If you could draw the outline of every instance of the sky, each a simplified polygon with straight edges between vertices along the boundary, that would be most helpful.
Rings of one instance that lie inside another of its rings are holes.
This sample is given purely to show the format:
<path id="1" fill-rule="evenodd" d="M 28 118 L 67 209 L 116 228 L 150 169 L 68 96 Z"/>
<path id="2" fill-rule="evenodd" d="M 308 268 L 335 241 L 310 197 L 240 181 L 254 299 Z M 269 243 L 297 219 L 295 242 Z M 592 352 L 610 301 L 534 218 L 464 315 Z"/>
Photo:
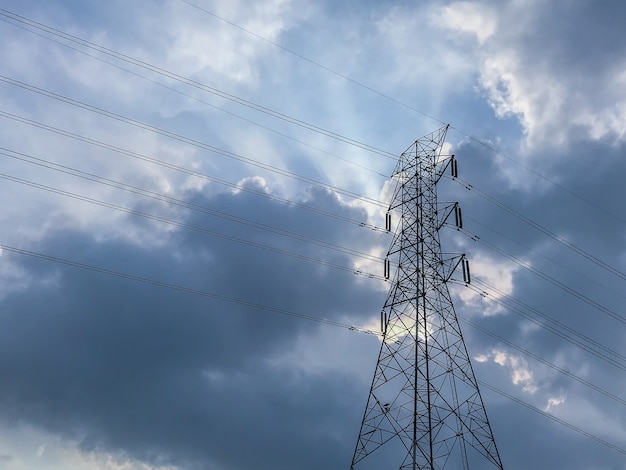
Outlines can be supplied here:
<path id="1" fill-rule="evenodd" d="M 463 210 L 464 231 L 442 228 L 443 251 L 467 254 L 473 283 L 464 286 L 458 273 L 449 286 L 502 462 L 508 470 L 626 470 L 626 311 L 626 211 L 624 207 L 626 164 L 626 7 L 617 2 L 582 0 L 438 1 L 182 0 L 102 1 L 90 0 L 0 0 L 0 247 L 0 468 L 8 470 L 215 470 L 346 469 L 350 466 L 379 350 L 379 315 L 390 285 L 383 278 L 383 261 L 392 238 L 384 229 L 396 158 L 418 138 L 449 124 L 444 151 L 457 155 L 459 179 L 443 178 L 438 187 L 440 201 L 458 201 Z"/>

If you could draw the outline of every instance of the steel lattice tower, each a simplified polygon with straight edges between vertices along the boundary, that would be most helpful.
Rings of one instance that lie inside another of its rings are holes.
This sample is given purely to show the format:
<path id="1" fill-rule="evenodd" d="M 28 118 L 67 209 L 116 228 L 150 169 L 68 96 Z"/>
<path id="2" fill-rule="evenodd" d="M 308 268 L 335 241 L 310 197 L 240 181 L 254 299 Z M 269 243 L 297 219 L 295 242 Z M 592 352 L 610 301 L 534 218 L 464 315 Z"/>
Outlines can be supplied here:
<path id="1" fill-rule="evenodd" d="M 442 148 L 448 127 L 446 126 L 418 140 L 401 155 L 393 176 L 397 183 L 387 217 L 387 230 L 391 228 L 391 214 L 396 213 L 401 217 L 385 263 L 385 274 L 388 278 L 391 265 L 396 267 L 392 285 L 381 313 L 382 341 L 380 352 L 350 470 L 440 469 L 503 468 L 454 309 L 447 284 L 456 268 L 461 264 L 465 281 L 469 283 L 469 266 L 463 255 L 444 259 L 441 250 L 439 232 L 449 218 L 454 218 L 457 226 L 462 224 L 458 204 L 437 204 L 437 183 L 448 169 L 456 177 L 456 162 L 453 156 L 442 156 Z"/>

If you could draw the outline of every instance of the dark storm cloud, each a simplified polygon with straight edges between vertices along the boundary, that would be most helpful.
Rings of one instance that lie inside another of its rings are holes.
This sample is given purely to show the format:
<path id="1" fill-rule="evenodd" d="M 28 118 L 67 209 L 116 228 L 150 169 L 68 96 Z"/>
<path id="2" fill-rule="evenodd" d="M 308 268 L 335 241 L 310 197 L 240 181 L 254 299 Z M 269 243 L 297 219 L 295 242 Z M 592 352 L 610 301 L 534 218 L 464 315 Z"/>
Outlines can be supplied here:
<path id="1" fill-rule="evenodd" d="M 573 2 L 561 1 L 544 2 L 536 11 L 533 23 L 533 32 L 525 37 L 528 53 L 534 53 L 534 58 L 545 64 L 551 63 L 555 70 L 561 70 L 563 74 L 571 72 L 577 74 L 571 78 L 585 82 L 590 86 L 595 86 L 594 80 L 600 73 L 612 70 L 623 58 L 620 48 L 626 38 L 622 25 L 625 13 L 624 5 L 607 2 L 581 1 Z"/>
<path id="2" fill-rule="evenodd" d="M 269 358 L 289 356 L 299 333 L 312 334 L 320 327 L 312 323 L 249 308 L 37 260 L 15 258 L 31 271 L 34 280 L 26 290 L 6 296 L 0 310 L 0 405 L 5 422 L 26 422 L 80 441 L 85 448 L 117 452 L 154 462 L 167 462 L 230 469 L 340 468 L 349 458 L 361 411 L 352 398 L 366 393 L 346 375 L 334 372 L 314 377 L 307 376 L 305 363 L 300 372 L 273 364 Z M 187 231 L 175 233 L 162 246 L 145 248 L 118 240 L 98 241 L 76 230 L 49 234 L 35 249 L 56 256 L 258 303 L 292 310 L 312 316 L 340 319 L 346 314 L 365 319 L 380 308 L 381 298 L 367 283 L 356 283 L 351 274 Z M 192 200 L 267 223 L 340 243 L 342 223 L 309 216 L 305 211 L 243 193 L 206 199 L 199 193 Z M 342 208 L 334 198 L 321 193 L 313 193 L 310 203 L 352 218 L 365 216 L 359 211 Z M 321 253 L 319 248 L 296 247 L 297 242 L 287 238 L 278 246 L 331 258 L 338 263 L 350 263 L 345 255 Z M 193 213 L 186 222 L 218 230 L 226 228 L 227 221 Z M 250 240 L 266 242 L 263 232 L 240 228 Z M 351 231 L 363 240 L 371 236 L 364 229 Z M 227 233 L 238 235 L 233 226 Z"/>
<path id="3" fill-rule="evenodd" d="M 626 216 L 620 196 L 626 171 L 625 148 L 599 141 L 584 143 L 566 152 L 551 154 L 553 170 L 545 175 L 567 191 L 507 161 L 500 165 L 516 168 L 515 179 L 531 189 L 510 190 L 508 181 L 492 163 L 497 157 L 486 149 L 473 143 L 460 145 L 456 150 L 459 160 L 460 177 L 504 204 L 602 261 L 624 272 Z M 597 343 L 592 348 L 597 351 L 607 347 L 622 355 L 626 338 L 623 323 L 600 311 L 593 304 L 612 311 L 623 318 L 623 280 L 480 197 L 476 192 L 447 182 L 447 187 L 462 204 L 466 228 L 487 242 L 529 264 L 532 268 L 553 279 L 554 283 L 514 264 L 512 297 L 523 302 L 522 311 L 541 322 L 546 323 L 532 308 L 564 326 L 555 329 L 575 339 L 565 328 L 581 333 Z M 563 404 L 552 406 L 550 412 L 617 444 L 624 432 L 622 404 L 551 369 L 494 338 L 463 325 L 470 354 L 477 355 L 496 350 L 524 358 L 537 392 L 522 392 L 522 382 L 517 385 L 505 381 L 501 375 L 506 366 L 479 364 L 477 376 L 545 410 L 551 397 L 564 398 Z M 514 404 L 489 400 L 488 408 L 506 468 L 588 468 L 620 468 L 621 456 Z M 493 317 L 470 317 L 475 323 L 505 339 L 569 371 L 590 383 L 623 399 L 624 380 L 623 371 L 530 322 L 509 309 Z M 479 243 L 458 237 L 470 260 L 483 254 L 498 260 L 506 259 Z M 602 420 L 619 432 L 604 432 L 598 420 Z M 480 315 L 480 308 L 461 309 L 462 319 L 470 312 Z M 561 284 L 590 301 L 586 302 L 556 285 Z M 474 268 L 473 278 L 484 278 L 484 274 Z M 577 448 L 575 456 L 563 449 Z M 511 419 L 518 424 L 512 427 L 506 425 Z M 555 436 L 549 440 L 541 440 L 546 435 Z M 534 451 L 520 452 L 520 447 Z M 581 416 L 594 417 L 582 421 Z"/>
<path id="4" fill-rule="evenodd" d="M 621 256 L 624 251 L 624 237 L 626 233 L 626 213 L 620 197 L 622 175 L 626 172 L 626 163 L 623 158 L 625 147 L 606 146 L 603 142 L 581 144 L 576 148 L 555 156 L 552 171 L 545 174 L 556 185 L 509 161 L 503 164 L 516 169 L 516 178 L 532 190 L 512 190 L 508 188 L 506 179 L 498 176 L 498 168 L 482 166 L 481 159 L 492 152 L 474 145 L 462 146 L 457 152 L 463 156 L 461 177 L 506 206 L 505 210 L 497 207 L 476 192 L 468 191 L 461 186 L 454 190 L 467 215 L 467 228 L 503 248 L 512 255 L 525 257 L 542 268 L 549 266 L 554 273 L 561 268 L 529 250 L 534 250 L 567 266 L 576 273 L 584 275 L 594 274 L 603 276 L 609 274 L 592 262 L 579 255 L 512 214 L 508 210 L 515 211 L 548 231 L 618 269 L 625 270 Z M 574 274 L 564 271 L 568 277 Z"/>
<path id="5" fill-rule="evenodd" d="M 599 468 L 606 469 L 620 469 L 620 457 L 613 455 L 602 447 L 582 436 L 565 429 L 560 425 L 548 419 L 521 406 L 513 405 L 508 401 L 499 402 L 489 400 L 492 404 L 489 410 L 491 423 L 498 440 L 499 448 L 505 468 L 522 469 L 534 468 L 549 469 Z M 581 453 L 587 455 L 583 463 L 580 458 Z M 489 391 L 484 392 L 489 396 Z"/>

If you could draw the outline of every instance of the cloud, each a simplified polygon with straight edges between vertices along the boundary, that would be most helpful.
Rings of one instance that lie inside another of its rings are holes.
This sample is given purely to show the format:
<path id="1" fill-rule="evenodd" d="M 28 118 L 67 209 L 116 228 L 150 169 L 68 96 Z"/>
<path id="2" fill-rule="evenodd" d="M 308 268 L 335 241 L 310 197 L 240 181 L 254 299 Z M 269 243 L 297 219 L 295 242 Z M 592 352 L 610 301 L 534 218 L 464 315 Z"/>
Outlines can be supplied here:
<path id="1" fill-rule="evenodd" d="M 0 185 L 0 243 L 189 288 L 211 295 L 196 295 L 3 251 L 0 258 L 0 428 L 4 437 L 0 450 L 14 468 L 141 470 L 343 468 L 351 458 L 379 347 L 377 337 L 249 306 L 253 303 L 376 330 L 388 285 L 367 276 L 380 273 L 390 238 L 368 226 L 383 227 L 395 157 L 418 137 L 451 120 L 447 143 L 457 155 L 461 180 L 442 179 L 438 187 L 440 201 L 460 201 L 467 233 L 441 228 L 446 254 L 467 254 L 473 277 L 501 290 L 487 295 L 508 305 L 453 291 L 464 335 L 478 379 L 622 447 L 626 437 L 619 394 L 626 386 L 620 353 L 626 338 L 621 320 L 626 262 L 623 192 L 624 61 L 619 47 L 624 37 L 619 5 L 546 0 L 498 2 L 318 2 L 286 1 L 197 3 L 331 70 L 327 70 L 177 0 L 147 6 L 127 2 L 15 3 L 16 12 L 306 122 L 380 149 L 375 151 L 301 127 L 119 61 L 147 80 L 1 21 L 0 40 L 6 44 L 2 74 L 110 111 L 343 189 L 338 194 L 86 111 L 6 83 L 0 83 L 0 109 L 179 166 L 180 172 L 2 117 L 2 144 L 29 161 L 1 155 L 4 174 L 171 220 L 167 224 L 3 179 Z M 506 468 L 621 468 L 622 455 L 484 388 L 483 397 Z M 40 166 L 32 157 L 153 192 L 155 199 Z M 525 350 L 600 388 L 595 389 L 525 354 Z M 537 227 L 543 227 L 589 254 L 584 257 Z M 534 270 L 523 269 L 503 253 L 528 263 Z M 236 299 L 241 303 L 220 301 L 212 294 Z M 367 204 L 366 197 L 382 200 L 382 205 Z M 157 193 L 180 201 L 169 205 Z"/>
<path id="2" fill-rule="evenodd" d="M 252 85 L 259 80 L 258 70 L 261 66 L 263 57 L 276 52 L 269 44 L 239 30 L 211 15 L 203 14 L 201 10 L 192 7 L 188 4 L 170 1 L 168 6 L 169 14 L 164 18 L 167 22 L 166 30 L 169 37 L 165 54 L 169 66 L 184 76 L 202 79 L 214 78 L 216 74 L 227 80 Z M 272 42 L 280 42 L 280 36 L 290 28 L 290 19 L 294 5 L 290 0 L 276 0 L 252 6 L 240 1 L 216 4 L 215 10 L 206 9 L 218 17 L 222 17 Z"/>
<path id="3" fill-rule="evenodd" d="M 336 421 L 353 412 L 347 390 L 354 387 L 344 374 L 362 360 L 355 356 L 340 367 L 337 363 L 321 375 L 316 371 L 325 362 L 311 341 L 320 334 L 319 344 L 330 340 L 313 324 L 240 306 L 205 299 L 58 265 L 43 265 L 35 261 L 14 259 L 33 274 L 33 280 L 25 290 L 11 292 L 3 301 L 0 375 L 5 386 L 0 393 L 0 408 L 5 419 L 19 419 L 79 442 L 81 448 L 106 453 L 121 449 L 131 457 L 160 465 L 187 465 L 215 460 L 218 466 L 252 465 L 254 453 L 236 453 L 234 435 L 253 442 L 257 451 L 282 441 L 296 448 L 283 454 L 278 448 L 264 452 L 268 468 L 314 468 L 337 464 L 335 452 L 302 462 L 305 441 L 334 448 L 343 444 L 343 433 L 327 433 L 327 426 L 345 428 L 350 424 Z M 45 236 L 36 249 L 67 259 L 80 252 L 83 262 L 214 292 L 225 296 L 337 320 L 367 316 L 380 299 L 363 285 L 353 283 L 350 274 L 330 272 L 322 267 L 190 233 L 173 233 L 165 245 L 140 248 L 122 240 L 97 241 L 81 232 L 62 230 Z M 244 193 L 224 194 L 214 201 L 231 212 L 264 213 L 264 221 L 301 228 L 307 222 L 303 215 L 270 200 L 256 199 Z M 309 201 L 345 213 L 353 211 L 319 195 Z M 332 223 L 317 221 L 319 233 L 338 234 Z M 248 232 L 249 238 L 265 239 L 263 232 Z M 300 429 L 301 419 L 306 419 L 310 426 Z M 54 273 L 55 284 L 43 281 Z M 286 239 L 283 249 L 296 243 Z M 228 222 L 216 220 L 211 224 L 224 225 Z M 347 346 L 353 341 L 340 335 Z M 268 434 L 266 423 L 274 423 Z M 189 220 L 202 218 L 192 213 Z"/>
<path id="4" fill-rule="evenodd" d="M 556 407 L 562 404 L 566 401 L 566 396 L 561 395 L 561 396 L 550 398 L 548 400 L 548 404 L 543 410 L 547 412 Z"/>
<path id="5" fill-rule="evenodd" d="M 480 363 L 492 361 L 500 366 L 508 369 L 510 374 L 511 380 L 513 384 L 521 387 L 524 392 L 534 394 L 538 389 L 533 373 L 529 368 L 527 362 L 521 357 L 510 354 L 503 350 L 492 350 L 490 353 L 477 356 L 475 360 Z"/>
<path id="6" fill-rule="evenodd" d="M 462 1 L 460 2 L 455 2 L 440 9 L 433 14 L 433 20 L 438 26 L 475 36 L 479 43 L 481 44 L 494 35 L 497 26 L 494 11 L 490 9 L 488 5 L 477 2 Z"/>
<path id="7" fill-rule="evenodd" d="M 588 2 L 573 3 L 568 1 L 550 2 L 543 1 L 498 3 L 487 1 L 483 2 L 455 2 L 439 9 L 435 16 L 438 25 L 455 33 L 471 33 L 478 36 L 478 44 L 468 48 L 476 58 L 481 85 L 494 111 L 503 118 L 512 117 L 520 121 L 525 133 L 524 144 L 528 151 L 543 148 L 568 147 L 570 141 L 584 137 L 593 140 L 607 139 L 613 142 L 623 142 L 626 126 L 626 98 L 621 83 L 626 65 L 614 52 L 614 45 L 625 40 L 619 28 L 614 28 L 617 17 L 610 9 Z M 604 25 L 602 29 L 588 26 L 590 17 Z"/>
<path id="8" fill-rule="evenodd" d="M 430 93 L 421 95 L 419 100 L 422 110 L 430 100 L 443 100 L 446 92 L 457 91 L 470 84 L 469 80 L 472 66 L 468 58 L 460 54 L 457 48 L 451 47 L 447 41 L 435 42 L 428 40 L 428 36 L 434 32 L 442 20 L 431 4 L 427 3 L 419 6 L 411 5 L 399 5 L 390 9 L 377 21 L 378 39 L 380 45 L 390 52 L 389 56 L 391 60 L 388 81 L 397 87 L 414 86 L 425 83 L 432 85 Z M 457 13 L 450 9 L 440 14 L 449 21 L 454 21 L 457 17 Z M 466 31 L 469 26 L 465 23 L 461 30 Z M 464 11 L 459 11 L 458 15 L 462 15 Z M 473 17 L 478 21 L 477 15 Z"/>
<path id="9" fill-rule="evenodd" d="M 134 460 L 127 455 L 117 452 L 112 453 L 83 451 L 77 447 L 77 443 L 61 439 L 56 435 L 44 432 L 24 424 L 12 426 L 2 426 L 3 444 L 19 450 L 16 457 L 9 455 L 0 455 L 0 461 L 3 465 L 3 470 L 22 470 L 34 468 L 42 470 L 56 470 L 64 468 L 69 468 L 73 470 L 179 470 L 179 467 L 155 465 L 150 465 L 144 462 Z M 42 454 L 41 449 L 46 449 Z"/>
<path id="10" fill-rule="evenodd" d="M 468 289 L 455 289 L 461 300 L 470 306 L 475 307 L 482 307 L 482 315 L 493 315 L 501 313 L 505 310 L 500 301 L 513 293 L 513 277 L 515 273 L 519 268 L 511 263 L 503 260 L 492 257 L 483 253 L 481 253 L 471 259 L 471 272 L 479 275 L 473 280 L 480 292 Z"/>

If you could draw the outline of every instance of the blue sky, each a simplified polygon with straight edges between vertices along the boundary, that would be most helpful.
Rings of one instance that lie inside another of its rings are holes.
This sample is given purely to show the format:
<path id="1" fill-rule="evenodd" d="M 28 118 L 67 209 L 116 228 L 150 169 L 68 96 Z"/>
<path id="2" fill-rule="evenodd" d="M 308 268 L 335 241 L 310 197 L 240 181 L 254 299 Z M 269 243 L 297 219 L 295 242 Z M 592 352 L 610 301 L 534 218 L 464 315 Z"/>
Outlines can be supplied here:
<path id="1" fill-rule="evenodd" d="M 309 469 L 349 467 L 378 352 L 379 338 L 344 327 L 375 328 L 389 285 L 379 279 L 390 238 L 382 230 L 395 158 L 416 139 L 449 123 L 446 148 L 458 158 L 460 181 L 443 180 L 439 188 L 441 200 L 461 202 L 467 234 L 450 230 L 441 237 L 446 252 L 468 254 L 475 288 L 450 286 L 477 378 L 484 383 L 483 396 L 502 460 L 506 469 L 626 469 L 625 352 L 626 211 L 623 205 L 626 168 L 626 36 L 622 6 L 581 0 L 371 2 L 282 0 L 58 1 L 31 0 L 19 2 L 0 1 L 0 39 L 4 56 L 0 68 L 0 198 L 0 466 L 9 470 L 36 469 L 169 470 Z"/>

